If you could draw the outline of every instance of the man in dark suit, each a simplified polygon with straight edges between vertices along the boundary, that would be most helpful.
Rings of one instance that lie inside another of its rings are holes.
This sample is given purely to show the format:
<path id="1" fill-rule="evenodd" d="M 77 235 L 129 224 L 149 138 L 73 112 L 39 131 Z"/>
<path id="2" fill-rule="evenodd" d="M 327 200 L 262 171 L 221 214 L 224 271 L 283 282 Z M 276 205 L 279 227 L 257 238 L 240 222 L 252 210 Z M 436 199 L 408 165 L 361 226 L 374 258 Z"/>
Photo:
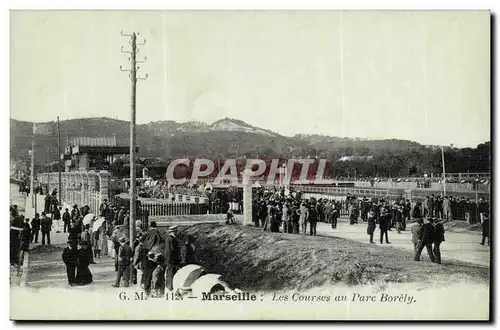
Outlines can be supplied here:
<path id="1" fill-rule="evenodd" d="M 130 278 L 132 258 L 133 256 L 133 251 L 129 244 L 129 240 L 125 237 L 121 237 L 119 241 L 120 246 L 118 251 L 118 255 L 116 257 L 118 260 L 118 267 L 116 279 L 115 284 L 111 285 L 114 287 L 119 287 L 121 278 L 123 277 L 124 283 L 124 287 L 128 287 Z"/>
<path id="2" fill-rule="evenodd" d="M 40 229 L 41 221 L 40 223 L 40 218 L 38 213 L 36 213 L 34 218 L 32 219 L 31 224 L 32 235 L 31 236 L 31 243 L 38 243 L 38 238 Z"/>
<path id="3" fill-rule="evenodd" d="M 64 227 L 63 225 L 63 229 L 64 233 L 69 232 L 70 228 L 71 216 L 70 216 L 68 208 L 66 208 L 65 211 L 62 216 Z"/>
<path id="4" fill-rule="evenodd" d="M 380 243 L 383 244 L 383 239 L 385 235 L 385 238 L 386 244 L 390 244 L 389 240 L 388 239 L 388 234 L 390 219 L 390 215 L 384 207 L 381 212 L 379 220 L 380 238 Z"/>
<path id="5" fill-rule="evenodd" d="M 41 225 L 42 241 L 42 245 L 45 245 L 45 238 L 47 238 L 47 244 L 50 245 L 51 243 L 50 234 L 52 227 L 52 219 L 46 216 L 45 212 L 42 213 Z"/>
<path id="6" fill-rule="evenodd" d="M 56 229 L 56 233 L 60 233 L 60 227 L 61 213 L 62 207 L 56 207 L 58 206 L 54 207 L 54 210 L 52 214 L 53 219 L 55 222 Z"/>
<path id="7" fill-rule="evenodd" d="M 434 227 L 432 221 L 430 217 L 428 217 L 425 222 L 422 226 L 419 238 L 420 242 L 417 250 L 414 257 L 414 261 L 420 261 L 420 257 L 424 247 L 426 247 L 430 259 L 433 263 L 435 261 L 434 256 L 432 250 L 432 245 L 434 241 Z"/>
<path id="8" fill-rule="evenodd" d="M 367 234 L 369 235 L 370 239 L 370 243 L 374 244 L 373 237 L 376 227 L 376 217 L 374 212 L 370 210 L 367 215 L 368 226 L 367 229 Z"/>
<path id="9" fill-rule="evenodd" d="M 168 231 L 168 235 L 165 241 L 165 248 L 164 252 L 165 262 L 165 285 L 168 290 L 173 291 L 173 278 L 175 274 L 178 270 L 180 266 L 181 258 L 181 249 L 179 241 L 176 236 L 177 226 L 175 225 L 170 227 Z"/>
<path id="10" fill-rule="evenodd" d="M 483 214 L 482 231 L 482 241 L 480 244 L 484 246 L 486 238 L 488 239 L 488 246 L 490 246 L 490 224 L 489 215 L 487 212 Z"/>
<path id="11" fill-rule="evenodd" d="M 435 262 L 439 264 L 441 264 L 441 258 L 440 245 L 444 240 L 445 242 L 444 232 L 445 232 L 443 224 L 436 218 L 433 219 L 434 226 L 433 249 L 433 253 L 435 258 Z"/>
<path id="12" fill-rule="evenodd" d="M 413 225 L 411 229 L 412 238 L 412 242 L 414 247 L 414 254 L 416 254 L 417 253 L 420 241 L 420 236 L 421 228 L 423 224 L 423 220 L 420 218 L 415 221 L 417 221 L 416 224 Z"/>

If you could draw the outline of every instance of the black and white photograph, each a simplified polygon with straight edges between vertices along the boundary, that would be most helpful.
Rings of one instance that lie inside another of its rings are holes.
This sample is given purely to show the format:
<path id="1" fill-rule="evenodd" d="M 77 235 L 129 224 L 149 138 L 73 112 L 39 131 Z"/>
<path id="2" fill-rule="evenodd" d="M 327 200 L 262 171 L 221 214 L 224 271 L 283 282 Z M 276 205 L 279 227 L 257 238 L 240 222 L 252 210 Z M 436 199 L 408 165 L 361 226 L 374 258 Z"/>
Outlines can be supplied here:
<path id="1" fill-rule="evenodd" d="M 483 10 L 11 10 L 10 15 L 10 320 L 308 320 L 487 321 L 491 319 L 491 280 L 493 236 L 491 117 L 491 11 Z"/>

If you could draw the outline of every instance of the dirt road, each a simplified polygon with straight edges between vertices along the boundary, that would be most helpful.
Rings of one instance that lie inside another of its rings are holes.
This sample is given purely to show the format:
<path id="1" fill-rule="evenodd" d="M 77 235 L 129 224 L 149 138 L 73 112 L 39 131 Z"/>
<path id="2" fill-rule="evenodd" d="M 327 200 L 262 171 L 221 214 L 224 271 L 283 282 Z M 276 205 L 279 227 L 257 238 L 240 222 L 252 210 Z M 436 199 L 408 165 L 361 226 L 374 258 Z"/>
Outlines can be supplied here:
<path id="1" fill-rule="evenodd" d="M 481 235 L 475 232 L 460 233 L 450 232 L 445 232 L 445 241 L 441 244 L 442 260 L 458 260 L 477 264 L 483 266 L 490 266 L 490 248 L 479 244 L 481 240 Z M 329 236 L 346 238 L 369 244 L 369 238 L 367 234 L 367 223 L 359 223 L 354 225 L 350 225 L 347 219 L 339 219 L 337 229 L 332 229 L 329 224 L 322 223 L 318 223 L 317 228 L 317 234 L 321 236 Z M 390 246 L 408 250 L 413 250 L 413 245 L 411 241 L 410 227 L 414 224 L 410 224 L 405 231 L 399 234 L 393 229 L 388 232 L 389 240 L 391 242 Z M 377 228 L 374 235 L 374 240 L 377 245 L 385 246 L 386 244 L 380 244 L 380 230 Z M 428 258 L 425 250 L 422 254 L 424 260 Z"/>

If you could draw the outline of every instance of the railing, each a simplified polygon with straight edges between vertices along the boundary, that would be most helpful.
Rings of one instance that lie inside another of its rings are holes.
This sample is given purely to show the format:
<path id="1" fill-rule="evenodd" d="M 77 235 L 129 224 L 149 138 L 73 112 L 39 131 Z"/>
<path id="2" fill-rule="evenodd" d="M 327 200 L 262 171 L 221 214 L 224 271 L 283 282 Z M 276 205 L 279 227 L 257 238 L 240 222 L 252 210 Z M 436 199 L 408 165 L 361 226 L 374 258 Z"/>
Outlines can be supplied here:
<path id="1" fill-rule="evenodd" d="M 150 216 L 165 216 L 188 215 L 195 215 L 206 214 L 209 209 L 208 204 L 202 203 L 171 203 L 167 204 L 161 203 L 150 203 L 146 204 L 141 204 L 138 213 L 138 218 L 144 219 Z M 130 205 L 130 200 L 114 196 L 110 198 L 110 203 L 114 206 L 119 207 L 123 206 L 128 209 Z"/>
<path id="2" fill-rule="evenodd" d="M 369 189 L 359 188 L 337 187 L 323 187 L 307 186 L 303 186 L 293 186 L 293 188 L 302 192 L 307 192 L 323 194 L 328 195 L 343 196 L 347 196 L 347 194 L 358 196 L 366 197 L 385 198 L 398 198 L 405 195 L 405 190 L 396 191 L 396 192 L 385 189 Z"/>

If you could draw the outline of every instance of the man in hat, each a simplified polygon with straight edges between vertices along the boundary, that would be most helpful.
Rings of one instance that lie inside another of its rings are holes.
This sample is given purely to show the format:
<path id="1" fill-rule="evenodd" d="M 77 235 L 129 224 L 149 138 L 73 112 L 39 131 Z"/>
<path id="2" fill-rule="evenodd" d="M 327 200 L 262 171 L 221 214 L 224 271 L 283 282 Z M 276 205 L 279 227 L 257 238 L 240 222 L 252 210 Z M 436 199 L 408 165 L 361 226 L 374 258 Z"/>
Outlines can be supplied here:
<path id="1" fill-rule="evenodd" d="M 126 237 L 122 237 L 119 241 L 120 245 L 118 252 L 118 269 L 117 274 L 116 281 L 113 287 L 119 287 L 122 276 L 124 280 L 124 287 L 128 287 L 129 285 L 131 266 L 131 260 L 133 256 L 133 252 Z"/>
<path id="2" fill-rule="evenodd" d="M 76 242 L 69 240 L 67 243 L 67 247 L 64 248 L 62 255 L 62 259 L 66 267 L 66 271 L 68 280 L 68 284 L 72 286 L 76 285 L 75 282 L 76 274 L 76 270 L 78 259 L 78 252 L 76 246 Z"/>
<path id="3" fill-rule="evenodd" d="M 309 215 L 308 219 L 310 228 L 310 235 L 312 236 L 316 236 L 316 233 L 317 223 L 319 219 L 318 208 L 316 204 L 317 204 L 315 200 L 312 200 L 312 202 L 309 208 Z"/>
<path id="4" fill-rule="evenodd" d="M 173 278 L 180 266 L 181 260 L 181 249 L 179 241 L 176 235 L 177 230 L 179 226 L 173 225 L 168 230 L 168 235 L 165 241 L 164 257 L 165 265 L 165 284 L 168 290 L 173 291 Z"/>
<path id="5" fill-rule="evenodd" d="M 41 225 L 42 241 L 42 245 L 45 245 L 45 238 L 47 238 L 47 244 L 51 246 L 50 234 L 52 227 L 52 219 L 48 217 L 47 217 L 45 212 L 42 213 Z"/>
<path id="6" fill-rule="evenodd" d="M 367 216 L 368 225 L 367 230 L 367 235 L 368 233 L 370 240 L 368 241 L 372 244 L 374 244 L 373 237 L 376 227 L 376 220 L 375 213 L 371 210 L 369 210 Z"/>
<path id="7" fill-rule="evenodd" d="M 64 233 L 69 232 L 70 228 L 71 216 L 69 212 L 68 208 L 65 208 L 65 211 L 62 216 L 63 222 L 63 231 Z"/>
<path id="8" fill-rule="evenodd" d="M 124 224 L 125 214 L 125 207 L 123 206 L 122 205 L 119 211 L 117 216 L 116 225 L 122 225 Z"/>
<path id="9" fill-rule="evenodd" d="M 32 219 L 31 224 L 31 228 L 32 232 L 31 237 L 31 243 L 38 243 L 38 238 L 40 229 L 41 221 L 40 223 L 40 218 L 38 213 L 36 213 L 34 218 Z"/>
<path id="10" fill-rule="evenodd" d="M 434 228 L 433 245 L 433 253 L 435 258 L 435 262 L 439 264 L 441 264 L 441 259 L 440 244 L 445 241 L 445 237 L 444 234 L 445 232 L 443 224 L 437 219 L 439 218 L 434 218 L 433 221 Z"/>
<path id="11" fill-rule="evenodd" d="M 74 204 L 71 213 L 71 218 L 74 223 L 76 223 L 80 217 L 80 211 L 77 204 Z"/>
<path id="12" fill-rule="evenodd" d="M 306 203 L 307 202 L 303 201 L 300 207 L 299 212 L 299 221 L 300 231 L 301 235 L 306 235 L 307 223 L 309 216 L 309 211 L 307 207 L 306 208 Z"/>
<path id="13" fill-rule="evenodd" d="M 483 224 L 485 215 L 488 214 L 489 216 L 489 206 L 487 202 L 482 198 L 480 198 L 479 201 L 477 208 L 480 216 L 480 220 Z"/>
<path id="14" fill-rule="evenodd" d="M 282 220 L 281 218 L 283 225 L 283 233 L 287 233 L 289 229 L 291 226 L 291 220 L 290 216 L 289 209 L 290 206 L 288 200 L 284 205 L 282 211 Z"/>
<path id="15" fill-rule="evenodd" d="M 383 244 L 384 237 L 385 235 L 385 238 L 386 244 L 390 244 L 388 237 L 389 224 L 390 220 L 390 215 L 385 207 L 383 208 L 382 208 L 379 220 L 380 239 L 380 243 Z"/>
<path id="16" fill-rule="evenodd" d="M 52 214 L 53 220 L 55 221 L 56 233 L 60 233 L 60 227 L 61 213 L 62 207 L 59 207 L 56 205 Z"/>
<path id="17" fill-rule="evenodd" d="M 154 252 L 150 251 L 147 255 L 147 259 L 144 264 L 144 267 L 142 276 L 141 281 L 142 281 L 142 285 L 147 295 L 148 294 L 149 294 L 151 290 L 152 280 L 152 275 L 157 265 L 155 259 L 156 261 L 156 255 Z"/>
<path id="18" fill-rule="evenodd" d="M 144 246 L 144 240 L 145 236 L 144 235 L 139 238 L 139 242 L 137 246 L 135 247 L 133 259 L 133 266 L 135 267 L 137 274 L 137 283 L 139 287 L 143 287 L 144 280 L 143 279 L 143 273 L 145 266 L 146 261 L 147 263 L 147 250 Z"/>
<path id="19" fill-rule="evenodd" d="M 483 215 L 482 224 L 482 240 L 480 244 L 484 246 L 486 238 L 488 239 L 488 246 L 490 246 L 490 222 L 489 215 L 486 211 Z"/>
<path id="20" fill-rule="evenodd" d="M 423 220 L 420 218 L 419 217 L 416 221 L 416 225 L 415 223 L 411 228 L 412 241 L 414 248 L 414 254 L 416 254 L 418 250 L 418 248 L 420 241 L 420 236 L 421 228 L 423 224 Z"/>
<path id="21" fill-rule="evenodd" d="M 416 253 L 415 251 L 414 261 L 420 261 L 420 257 L 424 247 L 427 249 L 428 254 L 431 261 L 434 262 L 435 260 L 432 249 L 432 245 L 434 241 L 434 227 L 432 223 L 432 218 L 427 216 L 425 223 L 422 225 L 419 238 L 419 243 Z"/>
<path id="22" fill-rule="evenodd" d="M 109 210 L 109 205 L 108 207 L 107 199 L 104 199 L 99 208 L 99 210 L 100 216 L 106 218 Z"/>

